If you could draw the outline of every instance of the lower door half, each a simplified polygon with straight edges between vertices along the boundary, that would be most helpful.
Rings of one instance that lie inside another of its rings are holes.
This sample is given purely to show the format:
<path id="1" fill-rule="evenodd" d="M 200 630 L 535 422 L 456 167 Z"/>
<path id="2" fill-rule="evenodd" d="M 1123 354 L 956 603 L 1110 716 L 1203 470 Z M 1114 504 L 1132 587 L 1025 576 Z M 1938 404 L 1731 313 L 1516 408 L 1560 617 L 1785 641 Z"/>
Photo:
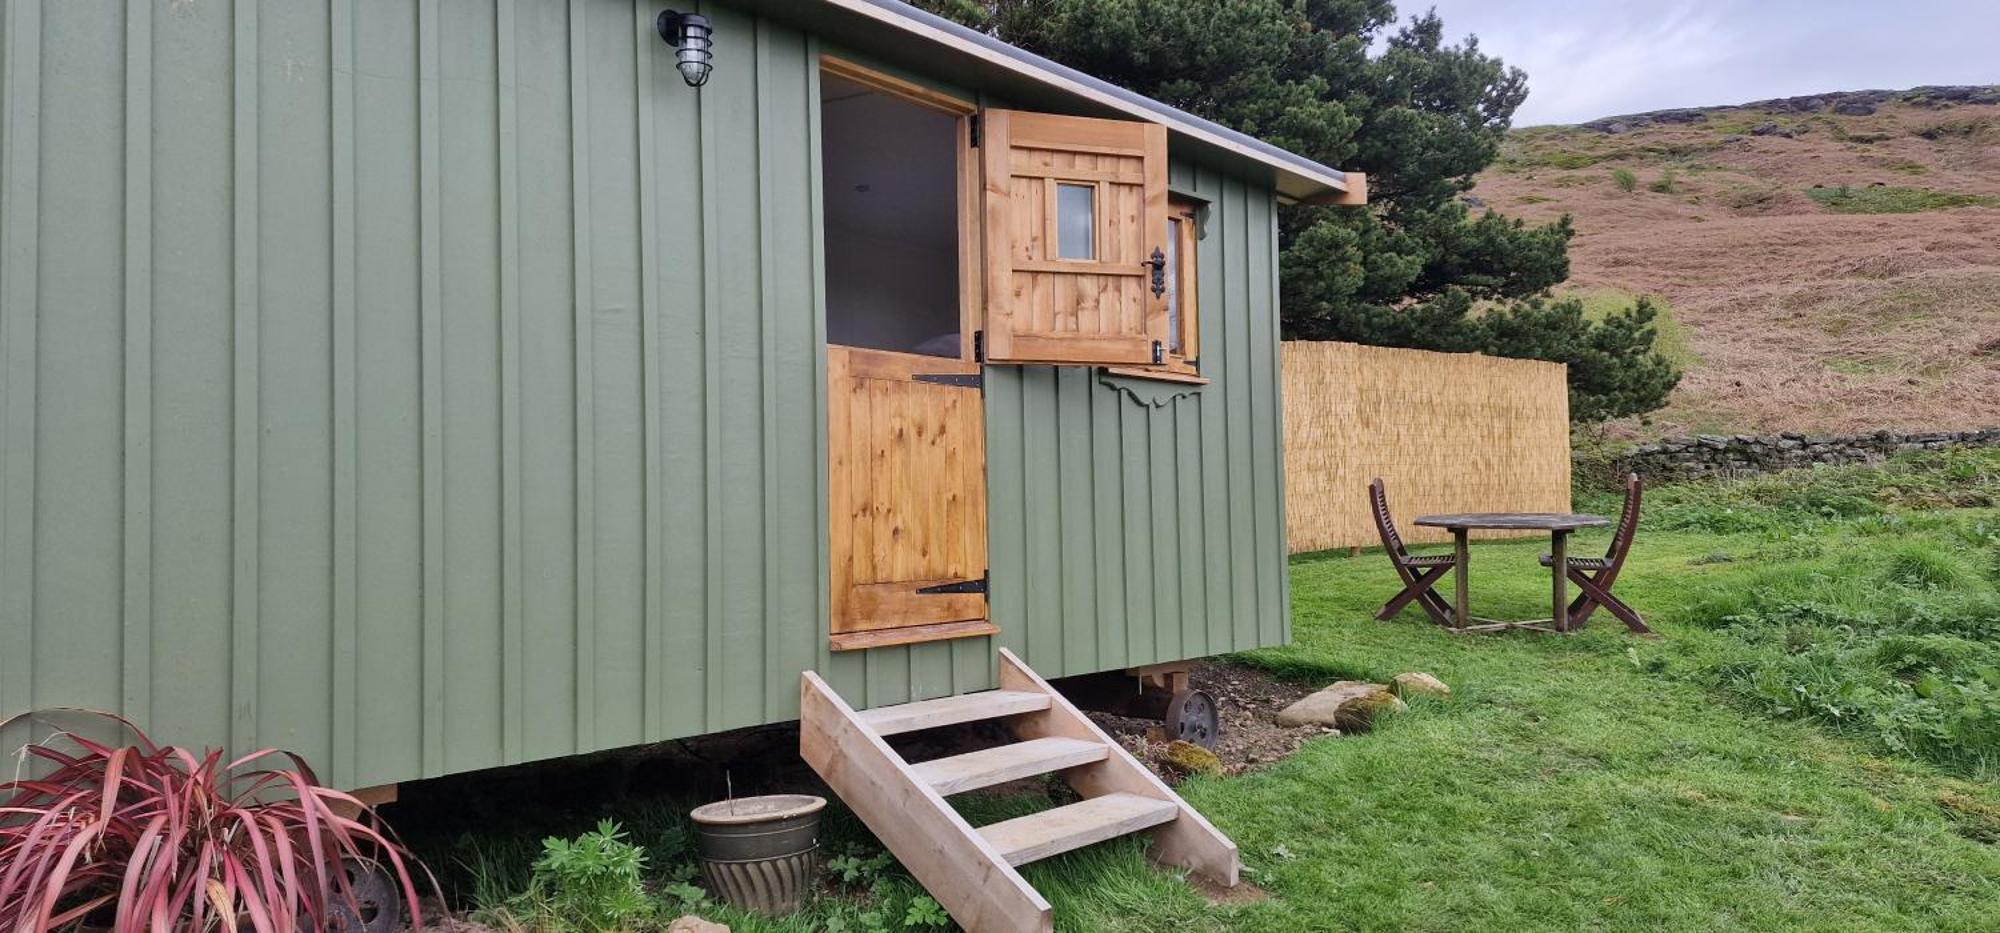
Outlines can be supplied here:
<path id="1" fill-rule="evenodd" d="M 834 345 L 828 347 L 831 586 L 831 641 L 835 651 L 991 634 L 987 602 L 986 471 L 980 365 L 962 360 Z"/>

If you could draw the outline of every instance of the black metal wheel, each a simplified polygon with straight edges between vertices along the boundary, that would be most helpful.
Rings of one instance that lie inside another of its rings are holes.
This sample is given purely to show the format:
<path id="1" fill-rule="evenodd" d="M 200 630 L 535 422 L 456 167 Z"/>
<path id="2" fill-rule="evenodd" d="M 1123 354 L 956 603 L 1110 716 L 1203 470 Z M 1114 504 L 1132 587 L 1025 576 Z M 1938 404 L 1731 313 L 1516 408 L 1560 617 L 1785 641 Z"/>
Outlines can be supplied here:
<path id="1" fill-rule="evenodd" d="M 1219 736 L 1220 728 L 1218 707 L 1212 696 L 1200 690 L 1184 690 L 1172 694 L 1164 719 L 1166 731 L 1170 739 L 1180 739 L 1212 750 Z"/>
<path id="2" fill-rule="evenodd" d="M 344 899 L 336 896 L 330 907 L 328 930 L 334 933 L 391 933 L 402 930 L 404 924 L 403 903 L 395 878 L 384 866 L 344 860 L 341 868 L 346 872 L 355 903 L 351 905 Z"/>

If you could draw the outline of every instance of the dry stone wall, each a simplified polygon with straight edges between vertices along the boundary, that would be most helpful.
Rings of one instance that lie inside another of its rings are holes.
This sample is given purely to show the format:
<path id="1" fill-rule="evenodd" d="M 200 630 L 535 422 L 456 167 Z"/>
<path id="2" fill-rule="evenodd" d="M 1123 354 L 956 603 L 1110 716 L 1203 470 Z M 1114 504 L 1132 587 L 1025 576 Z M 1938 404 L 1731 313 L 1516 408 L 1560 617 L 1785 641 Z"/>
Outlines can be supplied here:
<path id="1" fill-rule="evenodd" d="M 1912 433 L 1881 432 L 1847 435 L 1811 435 L 1796 433 L 1757 435 L 1703 435 L 1670 438 L 1635 448 L 1613 461 L 1618 475 L 1636 471 L 1650 482 L 1767 473 L 1822 464 L 1845 464 L 1877 462 L 1899 452 L 1955 448 L 2000 446 L 2000 427 L 1980 430 Z"/>

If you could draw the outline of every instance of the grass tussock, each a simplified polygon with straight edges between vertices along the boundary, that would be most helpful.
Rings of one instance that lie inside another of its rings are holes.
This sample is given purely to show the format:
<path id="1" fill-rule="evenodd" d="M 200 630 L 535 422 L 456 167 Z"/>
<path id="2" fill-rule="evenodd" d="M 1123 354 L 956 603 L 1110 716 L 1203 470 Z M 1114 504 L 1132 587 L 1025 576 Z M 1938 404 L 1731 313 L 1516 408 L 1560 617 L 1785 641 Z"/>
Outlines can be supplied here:
<path id="1" fill-rule="evenodd" d="M 1872 214 L 1911 213 L 1976 206 L 2000 206 L 2000 198 L 1994 197 L 1921 188 L 1882 185 L 1857 187 L 1843 185 L 1835 188 L 1818 187 L 1807 189 L 1806 195 L 1832 213 Z"/>

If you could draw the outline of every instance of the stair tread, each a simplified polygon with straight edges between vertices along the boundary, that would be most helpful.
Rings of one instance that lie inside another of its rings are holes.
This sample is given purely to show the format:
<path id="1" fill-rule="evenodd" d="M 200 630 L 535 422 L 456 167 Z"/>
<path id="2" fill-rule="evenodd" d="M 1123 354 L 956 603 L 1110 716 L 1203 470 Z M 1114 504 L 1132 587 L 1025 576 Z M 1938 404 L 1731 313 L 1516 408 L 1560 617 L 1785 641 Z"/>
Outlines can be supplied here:
<path id="1" fill-rule="evenodd" d="M 1046 694 L 1026 691 L 992 690 L 867 710 L 858 714 L 860 722 L 878 735 L 884 736 L 936 727 L 995 718 L 1049 709 L 1050 701 Z"/>
<path id="2" fill-rule="evenodd" d="M 912 766 L 913 774 L 940 794 L 946 796 L 1104 760 L 1110 752 L 1103 743 L 1073 738 L 1045 737 L 930 761 Z"/>
<path id="3" fill-rule="evenodd" d="M 1178 816 L 1179 806 L 1175 801 L 1158 799 L 1127 793 L 1114 793 L 983 827 L 978 831 L 1009 864 L 1018 866 L 1088 845 L 1173 821 Z"/>

